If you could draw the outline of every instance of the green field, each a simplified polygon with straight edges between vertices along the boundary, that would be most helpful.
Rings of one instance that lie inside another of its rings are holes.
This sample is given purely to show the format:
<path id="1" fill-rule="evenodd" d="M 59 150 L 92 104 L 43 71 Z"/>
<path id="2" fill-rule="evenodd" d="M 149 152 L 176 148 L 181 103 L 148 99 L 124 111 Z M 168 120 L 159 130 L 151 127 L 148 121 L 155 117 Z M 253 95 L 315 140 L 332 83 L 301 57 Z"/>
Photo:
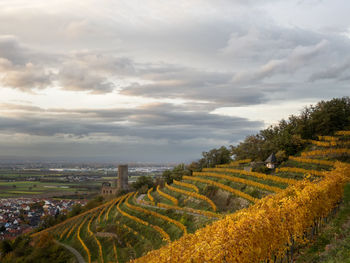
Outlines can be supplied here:
<path id="1" fill-rule="evenodd" d="M 58 195 L 67 193 L 85 193 L 89 191 L 88 187 L 96 186 L 99 184 L 95 183 L 61 183 L 51 182 L 29 181 L 16 181 L 12 182 L 0 182 L 0 197 L 4 198 L 5 197 L 22 197 L 20 196 L 28 197 L 32 195 L 49 194 L 58 194 Z"/>

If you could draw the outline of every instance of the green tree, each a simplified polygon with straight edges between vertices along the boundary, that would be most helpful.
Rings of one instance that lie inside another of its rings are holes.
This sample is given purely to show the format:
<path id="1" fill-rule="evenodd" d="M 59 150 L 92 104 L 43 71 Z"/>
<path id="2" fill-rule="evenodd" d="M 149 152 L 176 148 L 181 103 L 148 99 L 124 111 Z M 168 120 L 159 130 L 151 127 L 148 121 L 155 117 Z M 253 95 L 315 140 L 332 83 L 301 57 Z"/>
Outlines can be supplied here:
<path id="1" fill-rule="evenodd" d="M 149 176 L 139 176 L 136 181 L 137 182 L 132 183 L 133 189 L 134 187 L 137 191 L 138 190 L 144 186 L 145 186 L 146 184 L 147 188 L 150 188 L 154 186 L 154 184 L 153 179 Z"/>
<path id="2" fill-rule="evenodd" d="M 176 166 L 171 170 L 167 170 L 163 172 L 162 177 L 168 184 L 171 184 L 175 178 L 176 181 L 177 180 L 182 180 L 182 176 L 185 175 L 190 175 L 190 172 L 185 165 L 186 164 L 180 164 Z"/>
<path id="3" fill-rule="evenodd" d="M 227 147 L 223 146 L 217 149 L 213 149 L 208 152 L 203 152 L 202 155 L 203 156 L 199 161 L 199 165 L 201 168 L 206 167 L 215 167 L 215 165 L 228 163 L 232 161 L 231 156 L 231 152 Z"/>
<path id="4" fill-rule="evenodd" d="M 343 98 L 336 98 L 329 101 L 322 101 L 316 104 L 304 108 L 299 116 L 292 115 L 286 120 L 281 120 L 278 124 L 262 130 L 257 134 L 246 137 L 245 140 L 236 146 L 231 146 L 232 153 L 237 160 L 242 159 L 251 158 L 258 161 L 264 161 L 272 152 L 276 153 L 282 150 L 287 156 L 295 154 L 303 149 L 305 145 L 301 139 L 315 139 L 317 135 L 332 135 L 336 130 L 350 129 L 350 100 L 348 96 Z"/>

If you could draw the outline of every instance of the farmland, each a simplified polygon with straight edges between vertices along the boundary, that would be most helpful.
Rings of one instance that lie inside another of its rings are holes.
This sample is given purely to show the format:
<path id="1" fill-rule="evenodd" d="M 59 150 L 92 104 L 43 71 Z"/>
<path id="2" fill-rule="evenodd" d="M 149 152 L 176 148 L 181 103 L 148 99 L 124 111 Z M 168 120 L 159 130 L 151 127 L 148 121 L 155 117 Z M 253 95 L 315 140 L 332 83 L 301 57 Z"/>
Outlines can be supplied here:
<path id="1" fill-rule="evenodd" d="M 13 167 L 15 168 L 2 167 L 0 170 L 0 198 L 15 197 L 56 197 L 79 198 L 86 198 L 95 195 L 99 193 L 102 182 L 111 182 L 113 185 L 116 178 L 116 169 L 107 168 L 103 168 L 96 169 L 92 168 L 88 169 L 50 169 L 46 167 L 36 168 L 31 168 Z M 158 175 L 165 168 L 153 167 L 149 167 L 132 167 L 129 178 L 129 182 L 135 182 L 139 175 L 150 174 Z"/>
<path id="2" fill-rule="evenodd" d="M 87 184 L 88 187 L 85 187 L 78 183 L 57 183 L 34 181 L 21 181 L 5 182 L 1 181 L 0 184 L 1 194 L 0 192 L 0 197 L 29 197 L 41 195 L 51 195 L 68 193 L 72 193 L 77 194 L 86 192 L 90 187 L 96 187 L 97 192 L 97 184 Z"/>

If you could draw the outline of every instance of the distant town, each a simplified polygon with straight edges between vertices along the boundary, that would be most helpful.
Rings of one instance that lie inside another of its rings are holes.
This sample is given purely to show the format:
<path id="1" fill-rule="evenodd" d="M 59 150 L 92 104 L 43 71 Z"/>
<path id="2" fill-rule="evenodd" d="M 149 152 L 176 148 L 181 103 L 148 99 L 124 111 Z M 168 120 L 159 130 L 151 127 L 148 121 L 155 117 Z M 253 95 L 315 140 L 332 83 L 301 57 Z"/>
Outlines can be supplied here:
<path id="1" fill-rule="evenodd" d="M 7 199 L 0 199 L 0 240 L 7 239 L 12 239 L 21 234 L 29 232 L 40 225 L 42 218 L 46 216 L 54 216 L 60 214 L 66 214 L 75 204 L 85 205 L 86 200 L 56 200 L 32 198 L 11 198 Z"/>
<path id="2" fill-rule="evenodd" d="M 43 218 L 48 215 L 53 216 L 60 214 L 64 214 L 70 211 L 74 205 L 78 204 L 85 205 L 88 200 L 101 193 L 102 184 L 107 182 L 114 186 L 117 178 L 118 170 L 117 165 L 107 164 L 45 163 L 3 163 L 0 163 L 0 239 L 11 239 L 21 234 L 29 232 L 40 225 Z M 131 164 L 128 169 L 128 179 L 129 183 L 136 181 L 137 177 L 145 175 L 150 176 L 154 178 L 161 175 L 163 171 L 170 169 L 174 166 L 165 164 Z"/>

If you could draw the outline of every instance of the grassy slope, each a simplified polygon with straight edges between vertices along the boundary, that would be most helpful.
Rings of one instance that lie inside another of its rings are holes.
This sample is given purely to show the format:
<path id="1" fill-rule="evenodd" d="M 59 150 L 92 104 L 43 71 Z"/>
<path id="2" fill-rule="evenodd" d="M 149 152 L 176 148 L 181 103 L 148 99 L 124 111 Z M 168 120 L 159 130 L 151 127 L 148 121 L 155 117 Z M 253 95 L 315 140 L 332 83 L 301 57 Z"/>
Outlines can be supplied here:
<path id="1" fill-rule="evenodd" d="M 339 211 L 335 217 L 331 219 L 329 223 L 323 228 L 315 241 L 308 247 L 300 251 L 300 255 L 295 262 L 298 263 L 314 263 L 318 262 L 331 263 L 350 263 L 350 184 L 346 184 L 344 191 L 344 201 Z"/>

